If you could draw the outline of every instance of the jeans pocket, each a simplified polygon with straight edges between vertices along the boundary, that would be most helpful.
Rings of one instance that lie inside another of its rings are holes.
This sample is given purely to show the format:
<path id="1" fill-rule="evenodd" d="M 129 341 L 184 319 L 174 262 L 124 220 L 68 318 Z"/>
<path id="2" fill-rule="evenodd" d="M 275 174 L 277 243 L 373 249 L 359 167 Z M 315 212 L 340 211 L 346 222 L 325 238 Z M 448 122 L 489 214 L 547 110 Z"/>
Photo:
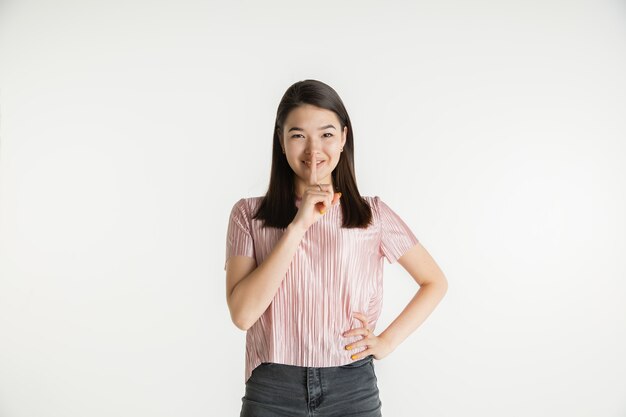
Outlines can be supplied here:
<path id="1" fill-rule="evenodd" d="M 369 364 L 371 368 L 372 373 L 377 383 L 377 376 L 376 374 L 374 365 L 373 360 L 369 362 Z"/>

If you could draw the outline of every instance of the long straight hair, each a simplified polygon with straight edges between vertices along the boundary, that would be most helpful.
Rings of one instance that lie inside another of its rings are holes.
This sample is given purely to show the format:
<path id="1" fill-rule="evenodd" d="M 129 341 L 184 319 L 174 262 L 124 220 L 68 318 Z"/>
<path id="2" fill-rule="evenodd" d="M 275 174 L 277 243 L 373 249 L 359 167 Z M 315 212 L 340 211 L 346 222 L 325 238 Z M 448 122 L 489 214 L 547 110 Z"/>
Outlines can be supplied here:
<path id="1" fill-rule="evenodd" d="M 322 82 L 317 80 L 307 79 L 293 84 L 285 92 L 278 106 L 273 137 L 272 162 L 269 187 L 258 208 L 253 218 L 263 220 L 265 227 L 286 228 L 297 215 L 294 173 L 282 151 L 280 140 L 286 118 L 292 110 L 302 105 L 308 104 L 332 111 L 337 115 L 341 125 L 340 133 L 347 126 L 347 137 L 338 163 L 331 174 L 334 188 L 336 192 L 342 192 L 341 205 L 343 217 L 342 227 L 349 228 L 367 228 L 372 222 L 372 211 L 367 201 L 360 195 L 356 182 L 354 168 L 354 155 L 353 132 L 349 116 L 341 99 L 334 89 Z"/>

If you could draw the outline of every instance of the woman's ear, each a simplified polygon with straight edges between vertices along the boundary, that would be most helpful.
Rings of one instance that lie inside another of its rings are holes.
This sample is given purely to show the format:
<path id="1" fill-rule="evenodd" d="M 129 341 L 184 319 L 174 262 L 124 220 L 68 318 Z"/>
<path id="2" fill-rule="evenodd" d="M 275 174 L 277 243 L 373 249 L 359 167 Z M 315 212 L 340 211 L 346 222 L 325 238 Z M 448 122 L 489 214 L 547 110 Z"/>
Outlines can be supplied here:
<path id="1" fill-rule="evenodd" d="M 342 136 L 342 140 L 341 147 L 343 148 L 345 144 L 347 139 L 347 135 L 348 127 L 346 126 L 344 126 Z"/>

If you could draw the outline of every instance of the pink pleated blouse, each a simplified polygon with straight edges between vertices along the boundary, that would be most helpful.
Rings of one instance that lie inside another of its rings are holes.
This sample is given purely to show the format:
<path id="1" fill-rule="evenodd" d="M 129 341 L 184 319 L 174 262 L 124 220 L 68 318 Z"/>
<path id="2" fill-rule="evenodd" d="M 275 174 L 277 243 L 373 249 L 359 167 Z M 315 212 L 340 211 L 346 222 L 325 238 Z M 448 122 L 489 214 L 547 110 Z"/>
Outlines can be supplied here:
<path id="1" fill-rule="evenodd" d="M 326 213 L 307 230 L 271 303 L 255 324 L 246 331 L 245 383 L 257 366 L 264 362 L 269 362 L 307 367 L 327 367 L 344 365 L 353 362 L 350 356 L 366 349 L 366 347 L 344 350 L 347 344 L 361 340 L 363 336 L 343 337 L 344 332 L 364 325 L 351 313 L 362 312 L 368 319 L 368 327 L 374 330 L 381 312 L 383 297 L 383 256 L 392 264 L 419 241 L 404 221 L 377 196 L 365 198 L 373 211 L 373 224 L 366 229 L 342 227 L 342 212 L 340 204 L 330 207 Z M 263 197 L 252 197 L 239 199 L 231 209 L 226 240 L 226 262 L 230 256 L 238 255 L 252 257 L 259 266 L 271 252 L 285 230 L 274 228 L 262 228 L 262 221 L 251 218 Z M 302 199 L 297 198 L 295 203 L 298 208 Z"/>

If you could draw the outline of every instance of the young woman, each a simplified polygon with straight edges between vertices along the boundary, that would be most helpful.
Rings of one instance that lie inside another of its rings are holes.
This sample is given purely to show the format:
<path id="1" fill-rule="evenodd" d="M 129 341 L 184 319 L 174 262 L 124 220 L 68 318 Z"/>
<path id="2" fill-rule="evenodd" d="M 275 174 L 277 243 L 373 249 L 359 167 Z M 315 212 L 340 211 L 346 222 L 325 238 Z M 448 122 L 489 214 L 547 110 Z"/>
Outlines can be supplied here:
<path id="1" fill-rule="evenodd" d="M 226 296 L 232 320 L 237 327 L 246 331 L 245 395 L 242 399 L 241 417 L 310 416 L 381 416 L 381 405 L 373 361 L 386 357 L 428 317 L 447 291 L 447 281 L 443 273 L 403 220 L 379 197 L 360 196 L 355 178 L 353 133 L 350 119 L 342 101 L 333 88 L 319 81 L 305 80 L 293 84 L 285 93 L 278 107 L 273 138 L 273 152 L 269 189 L 264 196 L 239 199 L 231 209 L 226 244 Z M 382 305 L 383 256 L 390 263 L 398 261 L 421 287 L 399 316 L 381 334 L 374 333 Z"/>

